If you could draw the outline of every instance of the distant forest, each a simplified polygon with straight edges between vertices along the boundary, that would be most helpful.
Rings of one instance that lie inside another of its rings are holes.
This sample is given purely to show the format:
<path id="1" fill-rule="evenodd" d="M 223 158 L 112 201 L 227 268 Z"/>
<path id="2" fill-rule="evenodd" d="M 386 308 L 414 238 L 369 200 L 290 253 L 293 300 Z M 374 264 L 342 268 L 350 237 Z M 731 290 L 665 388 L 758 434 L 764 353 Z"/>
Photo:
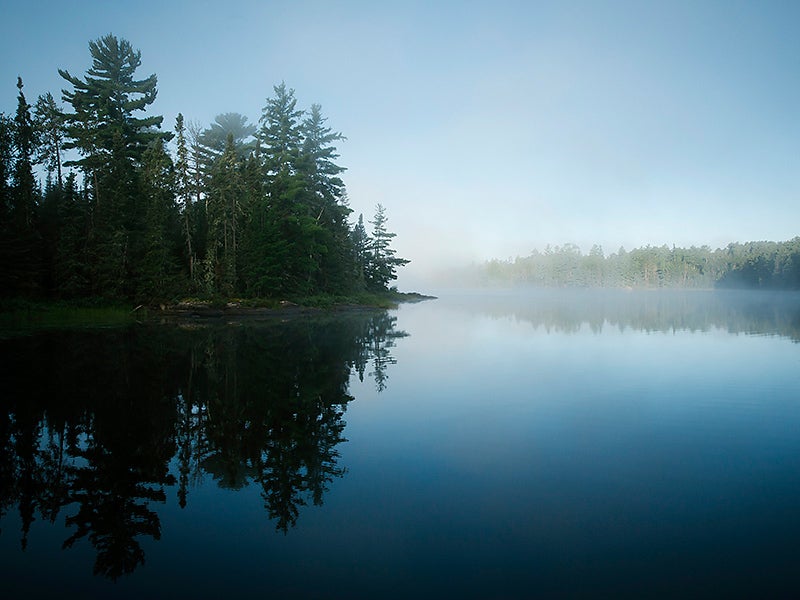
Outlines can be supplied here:
<path id="1" fill-rule="evenodd" d="M 157 75 L 135 79 L 142 55 L 128 41 L 109 35 L 89 43 L 91 66 L 82 78 L 59 69 L 67 87 L 62 92 L 63 105 L 48 92 L 29 105 L 19 77 L 16 115 L 0 115 L 0 296 L 54 299 L 93 299 L 152 302 L 187 296 L 289 298 L 385 291 L 407 260 L 396 257 L 384 207 L 378 204 L 368 232 L 362 215 L 353 225 L 335 144 L 345 138 L 328 126 L 319 104 L 299 110 L 293 90 L 280 83 L 266 102 L 257 126 L 238 113 L 222 113 L 207 127 L 195 126 L 179 114 L 173 132 L 161 130 L 163 117 L 146 114 L 157 95 Z M 174 155 L 166 144 L 173 140 Z"/>
<path id="2" fill-rule="evenodd" d="M 622 248 L 606 257 L 601 247 L 595 245 L 586 256 L 573 244 L 546 248 L 544 252 L 534 251 L 528 256 L 505 261 L 493 260 L 476 267 L 469 275 L 473 283 L 488 285 L 509 285 L 520 284 L 549 287 L 658 288 L 738 288 L 788 290 L 800 290 L 800 236 L 782 243 L 766 241 L 730 244 L 724 248 L 712 250 L 707 246 L 683 248 L 663 246 L 657 247 L 648 246 L 627 251 Z"/>

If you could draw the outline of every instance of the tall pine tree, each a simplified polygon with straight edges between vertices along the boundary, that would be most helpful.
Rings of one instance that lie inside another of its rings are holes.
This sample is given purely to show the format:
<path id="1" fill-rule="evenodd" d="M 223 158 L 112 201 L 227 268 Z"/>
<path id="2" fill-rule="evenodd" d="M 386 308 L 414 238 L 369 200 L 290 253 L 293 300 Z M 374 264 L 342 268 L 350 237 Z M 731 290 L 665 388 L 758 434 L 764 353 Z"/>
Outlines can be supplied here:
<path id="1" fill-rule="evenodd" d="M 139 81 L 133 77 L 141 62 L 141 54 L 126 40 L 107 35 L 89 44 L 93 64 L 83 79 L 73 76 L 65 70 L 58 70 L 62 77 L 72 85 L 72 91 L 63 90 L 63 98 L 75 111 L 65 115 L 67 140 L 64 149 L 77 149 L 82 158 L 64 164 L 74 164 L 83 170 L 92 190 L 92 230 L 89 236 L 92 247 L 89 255 L 93 257 L 93 294 L 119 297 L 133 297 L 140 285 L 141 263 L 147 251 L 145 213 L 142 197 L 140 172 L 146 148 L 171 139 L 172 133 L 157 131 L 164 119 L 160 116 L 136 116 L 154 102 L 157 94 L 155 74 Z"/>

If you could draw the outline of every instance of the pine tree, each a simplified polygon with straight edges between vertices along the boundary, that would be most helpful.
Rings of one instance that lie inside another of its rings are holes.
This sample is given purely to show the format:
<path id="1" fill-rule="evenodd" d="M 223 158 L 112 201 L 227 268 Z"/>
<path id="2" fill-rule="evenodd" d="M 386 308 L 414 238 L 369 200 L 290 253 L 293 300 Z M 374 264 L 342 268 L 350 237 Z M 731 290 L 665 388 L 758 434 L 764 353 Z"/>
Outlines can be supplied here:
<path id="1" fill-rule="evenodd" d="M 121 136 L 123 156 L 137 166 L 141 164 L 142 156 L 151 142 L 171 139 L 172 133 L 157 131 L 163 120 L 162 116 L 135 117 L 136 113 L 144 110 L 155 101 L 157 94 L 157 78 L 155 74 L 141 80 L 134 79 L 134 73 L 141 64 L 141 53 L 126 40 L 107 35 L 88 44 L 93 61 L 92 66 L 83 80 L 73 76 L 67 71 L 59 69 L 59 74 L 73 86 L 73 91 L 63 90 L 63 99 L 72 106 L 74 113 L 65 115 L 67 133 L 70 140 L 64 147 L 78 149 L 84 158 L 73 162 L 90 173 L 106 166 L 114 154 L 120 152 L 116 136 Z"/>
<path id="2" fill-rule="evenodd" d="M 256 133 L 257 129 L 255 125 L 249 123 L 246 116 L 233 112 L 218 114 L 209 127 L 202 131 L 198 141 L 206 151 L 211 163 L 223 153 L 226 147 L 228 136 L 232 137 L 234 146 L 237 151 L 238 158 L 243 159 L 253 151 L 255 144 L 253 137 Z"/>
<path id="3" fill-rule="evenodd" d="M 89 44 L 93 64 L 83 79 L 72 76 L 67 71 L 59 70 L 60 75 L 73 86 L 73 91 L 63 90 L 63 99 L 71 105 L 74 112 L 65 115 L 67 140 L 64 149 L 77 149 L 82 158 L 64 164 L 78 166 L 84 171 L 92 190 L 92 229 L 88 237 L 93 246 L 87 254 L 94 257 L 92 265 L 93 294 L 130 297 L 138 293 L 136 280 L 147 247 L 143 237 L 146 229 L 139 174 L 147 148 L 171 139 L 172 133 L 157 131 L 164 119 L 160 116 L 136 117 L 136 113 L 143 111 L 155 100 L 157 79 L 155 75 L 139 80 L 134 79 L 135 70 L 141 65 L 141 53 L 133 49 L 130 42 L 108 35 Z"/>

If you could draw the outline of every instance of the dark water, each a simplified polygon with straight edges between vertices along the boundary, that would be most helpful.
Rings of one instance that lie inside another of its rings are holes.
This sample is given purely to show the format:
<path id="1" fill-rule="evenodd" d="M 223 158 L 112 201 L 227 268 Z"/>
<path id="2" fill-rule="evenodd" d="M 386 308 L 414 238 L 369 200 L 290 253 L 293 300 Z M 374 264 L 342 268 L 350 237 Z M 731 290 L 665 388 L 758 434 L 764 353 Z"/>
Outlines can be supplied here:
<path id="1" fill-rule="evenodd" d="M 0 569 L 3 597 L 217 597 L 224 595 L 286 598 L 785 597 L 800 596 L 800 297 L 794 295 L 695 293 L 583 293 L 455 294 L 391 311 L 235 323 L 148 324 L 122 329 L 43 332 L 0 338 Z"/>

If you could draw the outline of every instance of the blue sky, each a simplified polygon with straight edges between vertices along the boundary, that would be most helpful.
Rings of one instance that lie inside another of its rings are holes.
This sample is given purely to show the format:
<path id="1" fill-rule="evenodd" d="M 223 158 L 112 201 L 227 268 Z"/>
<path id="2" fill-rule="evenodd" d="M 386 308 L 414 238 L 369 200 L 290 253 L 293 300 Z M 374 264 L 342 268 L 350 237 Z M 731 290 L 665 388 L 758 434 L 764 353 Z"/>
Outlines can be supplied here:
<path id="1" fill-rule="evenodd" d="M 127 39 L 142 52 L 141 76 L 157 73 L 160 93 L 153 109 L 171 130 L 177 112 L 205 127 L 218 113 L 236 111 L 256 122 L 273 86 L 282 81 L 295 90 L 300 106 L 320 103 L 330 125 L 349 138 L 339 147 L 352 209 L 370 219 L 376 202 L 385 205 L 399 254 L 412 260 L 399 282 L 408 288 L 442 266 L 493 257 L 506 258 L 569 242 L 588 250 L 596 242 L 607 252 L 649 244 L 722 246 L 732 241 L 791 239 L 800 229 L 800 2 L 644 2 L 471 2 L 272 2 L 266 1 L 12 2 L 0 0 L 0 111 L 14 113 L 17 75 L 22 75 L 29 102 L 47 90 L 58 96 L 64 85 L 57 68 L 82 76 L 90 64 L 88 42 L 110 32 Z"/>

